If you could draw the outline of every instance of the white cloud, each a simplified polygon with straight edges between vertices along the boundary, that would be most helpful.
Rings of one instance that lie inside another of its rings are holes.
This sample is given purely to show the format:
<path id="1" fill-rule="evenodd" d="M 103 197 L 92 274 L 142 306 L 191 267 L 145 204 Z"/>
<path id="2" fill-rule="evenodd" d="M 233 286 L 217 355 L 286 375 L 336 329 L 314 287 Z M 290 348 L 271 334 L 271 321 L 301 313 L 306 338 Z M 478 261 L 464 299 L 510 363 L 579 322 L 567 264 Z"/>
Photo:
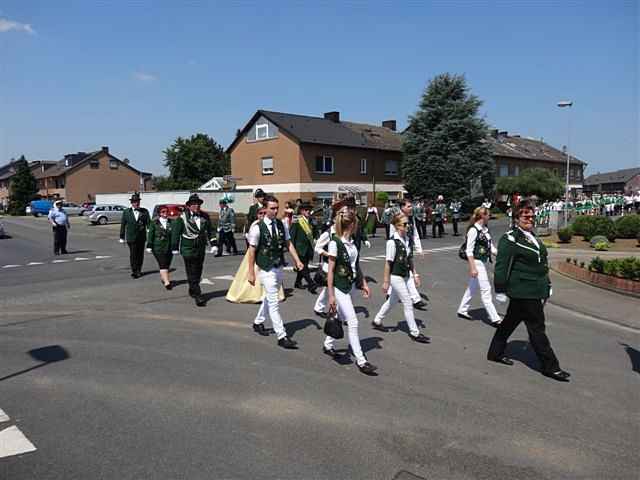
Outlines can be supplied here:
<path id="1" fill-rule="evenodd" d="M 30 24 L 25 24 L 7 19 L 8 18 L 0 18 L 0 33 L 3 33 L 7 32 L 12 31 L 24 32 L 35 36 L 35 31 Z"/>
<path id="2" fill-rule="evenodd" d="M 144 72 L 138 71 L 133 73 L 133 78 L 138 81 L 145 82 L 151 82 L 157 80 L 157 76 Z"/>

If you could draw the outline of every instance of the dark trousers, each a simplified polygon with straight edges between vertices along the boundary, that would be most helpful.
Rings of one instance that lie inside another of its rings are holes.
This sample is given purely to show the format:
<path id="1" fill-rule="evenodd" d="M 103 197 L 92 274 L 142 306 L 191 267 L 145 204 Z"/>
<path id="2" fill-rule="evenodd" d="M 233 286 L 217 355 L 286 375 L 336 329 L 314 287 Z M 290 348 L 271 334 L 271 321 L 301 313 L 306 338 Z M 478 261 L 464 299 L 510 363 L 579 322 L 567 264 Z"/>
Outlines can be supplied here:
<path id="1" fill-rule="evenodd" d="M 196 296 L 201 295 L 200 283 L 202 275 L 203 267 L 205 256 L 203 255 L 196 255 L 198 256 L 187 257 L 183 257 L 189 288 L 189 295 L 193 297 Z"/>
<path id="2" fill-rule="evenodd" d="M 300 259 L 304 266 L 304 268 L 298 271 L 296 276 L 295 285 L 296 287 L 301 286 L 303 278 L 306 282 L 308 287 L 315 286 L 315 282 L 311 279 L 310 271 L 308 265 L 311 259 L 312 258 L 301 258 Z"/>
<path id="3" fill-rule="evenodd" d="M 236 239 L 233 235 L 233 232 L 226 232 L 221 229 L 218 238 L 222 239 L 220 240 L 218 247 L 218 255 L 222 255 L 222 247 L 225 246 L 227 247 L 227 252 L 232 253 L 237 256 L 238 252 L 238 248 L 236 245 Z"/>
<path id="4" fill-rule="evenodd" d="M 458 227 L 459 219 L 454 217 L 453 219 L 452 217 L 452 222 L 454 235 L 458 235 L 459 234 Z"/>
<path id="5" fill-rule="evenodd" d="M 54 254 L 62 253 L 67 254 L 67 227 L 64 225 L 53 226 L 54 242 Z"/>
<path id="6" fill-rule="evenodd" d="M 437 220 L 433 222 L 432 227 L 432 235 L 435 239 L 436 236 L 439 237 L 442 237 L 444 230 L 443 221 L 441 220 Z M 436 231 L 437 231 L 437 235 L 436 235 Z"/>
<path id="7" fill-rule="evenodd" d="M 541 364 L 542 371 L 551 373 L 560 370 L 559 362 L 552 348 L 549 340 L 545 332 L 545 319 L 542 300 L 538 299 L 511 299 L 508 307 L 507 314 L 499 325 L 492 340 L 488 353 L 488 358 L 495 359 L 504 355 L 508 339 L 520 323 L 524 322 L 528 332 L 530 343 Z"/>
<path id="8" fill-rule="evenodd" d="M 144 236 L 142 236 L 134 242 L 128 242 L 130 253 L 130 264 L 132 273 L 140 273 L 142 269 L 144 259 L 145 243 L 146 241 Z"/>
<path id="9" fill-rule="evenodd" d="M 427 230 L 426 221 L 420 220 L 416 220 L 416 227 L 420 238 L 422 239 L 426 238 L 427 234 Z"/>
<path id="10" fill-rule="evenodd" d="M 386 223 L 384 224 L 385 228 L 386 239 L 388 240 L 390 237 L 390 224 Z"/>

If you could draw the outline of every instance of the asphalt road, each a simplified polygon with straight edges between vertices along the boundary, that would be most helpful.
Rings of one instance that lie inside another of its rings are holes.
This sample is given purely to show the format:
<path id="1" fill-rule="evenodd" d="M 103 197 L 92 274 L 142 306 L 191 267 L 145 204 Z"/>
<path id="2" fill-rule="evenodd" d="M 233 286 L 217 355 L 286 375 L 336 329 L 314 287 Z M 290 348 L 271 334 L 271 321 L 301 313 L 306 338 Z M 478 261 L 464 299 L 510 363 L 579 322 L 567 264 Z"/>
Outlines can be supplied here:
<path id="1" fill-rule="evenodd" d="M 483 320 L 464 321 L 454 315 L 466 281 L 466 265 L 456 257 L 459 238 L 427 239 L 423 247 L 433 251 L 417 261 L 430 299 L 429 311 L 417 313 L 433 343 L 426 346 L 409 342 L 399 305 L 387 323 L 399 323 L 399 330 L 383 334 L 370 328 L 370 321 L 384 299 L 376 282 L 372 300 L 358 299 L 362 344 L 370 361 L 379 366 L 379 377 L 364 377 L 353 364 L 340 365 L 322 354 L 322 321 L 312 314 L 313 295 L 296 289 L 281 307 L 290 334 L 301 344 L 298 352 L 278 349 L 274 337 L 257 337 L 250 328 L 258 306 L 229 304 L 223 297 L 241 257 L 206 258 L 203 289 L 209 299 L 207 308 L 195 308 L 183 283 L 168 293 L 161 287 L 152 256 L 147 256 L 144 277 L 135 281 L 128 275 L 128 250 L 117 243 L 117 226 L 89 227 L 74 217 L 67 257 L 52 257 L 51 233 L 44 219 L 4 219 L 12 238 L 0 242 L 0 453 L 5 428 L 16 427 L 37 450 L 0 459 L 0 479 L 385 479 L 638 479 L 640 348 L 638 332 L 586 318 L 566 308 L 547 306 L 548 332 L 563 367 L 572 373 L 572 383 L 560 384 L 540 375 L 523 326 L 513 335 L 508 351 L 517 362 L 513 368 L 490 363 L 484 357 L 494 329 Z M 381 282 L 383 242 L 379 237 L 363 255 L 372 259 L 363 263 L 364 273 Z M 183 261 L 175 259 L 174 280 L 185 280 Z M 294 273 L 286 273 L 286 286 L 292 287 Z M 617 314 L 616 303 L 610 304 L 612 318 Z M 475 316 L 487 319 L 480 308 Z"/>

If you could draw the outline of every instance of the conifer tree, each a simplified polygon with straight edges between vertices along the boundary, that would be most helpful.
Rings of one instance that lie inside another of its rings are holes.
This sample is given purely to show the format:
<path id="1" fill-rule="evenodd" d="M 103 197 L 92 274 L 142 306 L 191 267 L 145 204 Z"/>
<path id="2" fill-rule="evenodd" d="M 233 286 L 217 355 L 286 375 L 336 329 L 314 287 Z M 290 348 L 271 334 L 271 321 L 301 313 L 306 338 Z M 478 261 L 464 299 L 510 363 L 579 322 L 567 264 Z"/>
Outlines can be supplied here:
<path id="1" fill-rule="evenodd" d="M 25 212 L 25 208 L 38 192 L 37 182 L 33 174 L 29 168 L 28 163 L 23 155 L 17 160 L 16 173 L 10 178 L 10 191 L 9 206 L 8 210 L 11 215 L 23 215 Z"/>
<path id="2" fill-rule="evenodd" d="M 478 198 L 471 198 L 471 183 L 481 178 L 483 195 L 488 197 L 492 195 L 495 182 L 495 166 L 487 139 L 488 127 L 484 120 L 477 115 L 482 102 L 469 91 L 464 76 L 446 73 L 437 76 L 431 80 L 424 92 L 417 112 L 411 117 L 403 141 L 404 156 L 402 166 L 402 173 L 407 191 L 413 196 L 421 196 L 427 198 L 434 198 L 438 195 L 443 195 L 446 200 L 458 199 L 471 204 L 478 202 Z"/>

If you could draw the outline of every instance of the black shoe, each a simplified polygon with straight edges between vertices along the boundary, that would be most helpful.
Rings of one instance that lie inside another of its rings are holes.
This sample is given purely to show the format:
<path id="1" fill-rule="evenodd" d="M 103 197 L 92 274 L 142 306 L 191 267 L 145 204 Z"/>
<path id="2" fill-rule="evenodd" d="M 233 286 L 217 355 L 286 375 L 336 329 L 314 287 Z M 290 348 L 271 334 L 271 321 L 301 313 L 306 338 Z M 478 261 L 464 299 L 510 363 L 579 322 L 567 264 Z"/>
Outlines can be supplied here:
<path id="1" fill-rule="evenodd" d="M 301 283 L 294 283 L 294 288 L 299 289 L 304 289 L 304 288 Z"/>
<path id="2" fill-rule="evenodd" d="M 68 254 L 68 251 L 64 250 L 65 251 L 61 251 L 61 254 L 66 255 Z"/>
<path id="3" fill-rule="evenodd" d="M 169 284 L 164 285 L 165 289 L 168 290 L 172 290 L 173 286 L 171 282 L 167 283 Z"/>
<path id="4" fill-rule="evenodd" d="M 462 313 L 458 312 L 457 315 L 460 318 L 468 320 L 472 320 L 472 317 L 469 315 L 465 313 Z"/>
<path id="5" fill-rule="evenodd" d="M 368 362 L 362 365 L 363 366 L 358 365 L 359 370 L 363 373 L 367 375 L 374 375 L 374 374 L 377 369 L 377 367 Z"/>
<path id="6" fill-rule="evenodd" d="M 430 343 L 430 338 L 421 333 L 420 332 L 417 336 L 409 335 L 412 340 L 418 343 L 426 344 Z"/>
<path id="7" fill-rule="evenodd" d="M 131 275 L 131 277 L 135 279 L 139 278 L 137 272 L 132 272 Z"/>
<path id="8" fill-rule="evenodd" d="M 255 332 L 262 336 L 269 336 L 269 334 L 262 323 L 258 324 L 255 324 L 254 322 L 253 327 L 254 332 Z"/>
<path id="9" fill-rule="evenodd" d="M 413 304 L 413 306 L 415 309 L 422 310 L 426 310 L 427 304 L 423 301 L 421 300 Z"/>
<path id="10" fill-rule="evenodd" d="M 296 342 L 292 340 L 287 337 L 282 338 L 278 340 L 278 345 L 283 348 L 286 349 L 297 349 L 298 347 Z"/>
<path id="11" fill-rule="evenodd" d="M 382 323 L 378 324 L 374 322 L 371 323 L 373 329 L 376 330 L 387 333 L 385 332 L 389 331 L 387 329 Z"/>
<path id="12" fill-rule="evenodd" d="M 317 293 L 317 285 L 313 284 L 311 284 L 307 287 L 308 289 L 308 290 L 311 294 L 316 295 Z"/>
<path id="13" fill-rule="evenodd" d="M 335 359 L 339 357 L 339 355 L 336 351 L 336 350 L 332 348 L 328 349 L 327 348 L 323 346 L 323 353 Z"/>
<path id="14" fill-rule="evenodd" d="M 61 254 L 58 252 L 54 252 L 54 256 L 58 256 Z"/>
<path id="15" fill-rule="evenodd" d="M 497 357 L 495 358 L 487 357 L 488 360 L 494 362 L 510 366 L 514 366 L 514 362 L 506 356 L 502 355 L 504 356 Z"/>
<path id="16" fill-rule="evenodd" d="M 196 294 L 195 299 L 196 306 L 200 307 L 204 307 L 206 304 L 206 299 L 201 295 L 197 295 Z"/>
<path id="17" fill-rule="evenodd" d="M 553 372 L 542 372 L 543 375 L 553 379 L 557 381 L 564 382 L 569 382 L 569 378 L 570 376 L 569 372 L 564 371 L 560 369 L 560 370 Z"/>
<path id="18" fill-rule="evenodd" d="M 316 311 L 314 308 L 314 313 L 322 318 L 326 318 L 327 316 L 328 315 L 324 312 L 322 312 Z"/>

